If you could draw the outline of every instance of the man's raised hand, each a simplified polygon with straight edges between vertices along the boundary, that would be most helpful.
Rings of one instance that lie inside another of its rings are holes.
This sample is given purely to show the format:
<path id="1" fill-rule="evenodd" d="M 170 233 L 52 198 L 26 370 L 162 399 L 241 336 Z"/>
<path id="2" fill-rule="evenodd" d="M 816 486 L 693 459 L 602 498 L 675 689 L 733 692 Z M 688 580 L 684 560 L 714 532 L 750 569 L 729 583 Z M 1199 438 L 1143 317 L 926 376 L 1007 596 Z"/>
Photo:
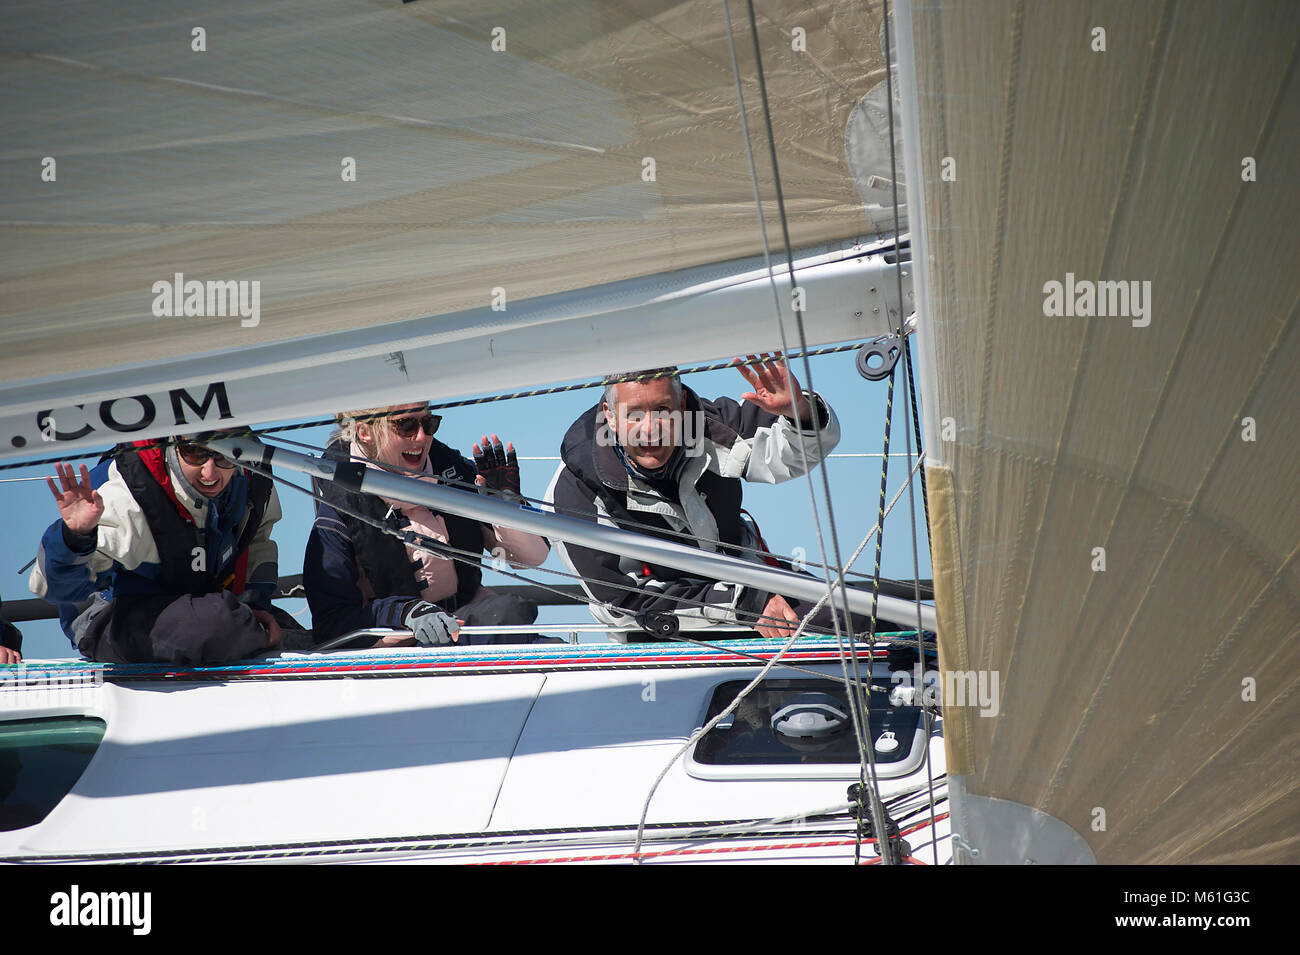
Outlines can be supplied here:
<path id="1" fill-rule="evenodd" d="M 784 358 L 778 353 L 749 355 L 748 360 L 756 363 L 748 367 L 740 363 L 742 359 L 736 358 L 737 368 L 754 390 L 741 395 L 741 400 L 750 402 L 773 414 L 784 416 L 794 419 L 797 399 L 798 421 L 806 429 L 811 421 L 812 410 L 807 397 L 803 395 L 798 382 L 790 371 Z"/>
<path id="2" fill-rule="evenodd" d="M 91 533 L 97 526 L 104 510 L 104 504 L 100 495 L 92 487 L 88 468 L 83 464 L 80 468 L 80 480 L 71 464 L 60 463 L 55 466 L 62 486 L 61 492 L 52 478 L 47 477 L 47 484 L 55 498 L 61 517 L 71 532 L 82 534 Z"/>

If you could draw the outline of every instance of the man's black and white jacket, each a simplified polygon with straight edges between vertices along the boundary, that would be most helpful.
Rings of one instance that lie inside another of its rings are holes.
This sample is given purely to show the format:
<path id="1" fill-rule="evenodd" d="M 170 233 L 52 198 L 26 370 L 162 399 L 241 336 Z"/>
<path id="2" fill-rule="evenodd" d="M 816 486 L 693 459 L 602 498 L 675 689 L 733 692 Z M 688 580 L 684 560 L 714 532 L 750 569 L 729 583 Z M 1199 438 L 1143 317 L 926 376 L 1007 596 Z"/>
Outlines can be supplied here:
<path id="1" fill-rule="evenodd" d="M 678 470 L 678 503 L 669 499 L 625 468 L 599 405 L 583 414 L 568 430 L 561 446 L 562 463 L 548 490 L 546 500 L 558 513 L 580 517 L 755 561 L 761 558 L 733 546 L 760 547 L 752 524 L 742 515 L 742 480 L 773 484 L 802 476 L 838 444 L 841 429 L 833 411 L 817 396 L 809 395 L 816 422 L 804 422 L 810 430 L 799 431 L 792 420 L 772 414 L 750 403 L 724 398 L 708 401 L 683 386 L 686 419 L 703 425 L 682 429 L 684 458 Z M 675 611 L 683 628 L 751 621 L 763 608 L 771 594 L 727 582 L 698 578 L 671 568 L 556 541 L 558 553 L 581 578 L 589 596 L 617 610 L 592 605 L 592 613 L 602 624 L 630 624 L 637 614 L 650 611 Z M 820 446 L 813 425 L 820 429 Z"/>

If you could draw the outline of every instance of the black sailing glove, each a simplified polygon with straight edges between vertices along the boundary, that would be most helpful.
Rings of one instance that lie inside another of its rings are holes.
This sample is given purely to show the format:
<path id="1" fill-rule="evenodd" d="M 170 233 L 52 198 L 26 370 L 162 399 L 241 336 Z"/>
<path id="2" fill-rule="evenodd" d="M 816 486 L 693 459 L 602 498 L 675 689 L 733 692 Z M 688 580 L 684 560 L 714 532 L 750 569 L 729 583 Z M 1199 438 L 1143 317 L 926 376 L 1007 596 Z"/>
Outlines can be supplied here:
<path id="1" fill-rule="evenodd" d="M 453 643 L 459 630 L 459 623 L 455 617 L 442 611 L 436 604 L 421 600 L 414 603 L 407 611 L 403 620 L 403 625 L 413 631 L 418 643 L 428 646 L 444 646 Z"/>
<path id="2" fill-rule="evenodd" d="M 520 475 L 517 456 L 512 443 L 504 448 L 498 437 L 493 435 L 490 443 L 485 435 L 480 443 L 473 446 L 474 460 L 479 473 L 485 479 L 480 487 L 487 493 L 495 494 L 513 502 L 522 501 Z"/>

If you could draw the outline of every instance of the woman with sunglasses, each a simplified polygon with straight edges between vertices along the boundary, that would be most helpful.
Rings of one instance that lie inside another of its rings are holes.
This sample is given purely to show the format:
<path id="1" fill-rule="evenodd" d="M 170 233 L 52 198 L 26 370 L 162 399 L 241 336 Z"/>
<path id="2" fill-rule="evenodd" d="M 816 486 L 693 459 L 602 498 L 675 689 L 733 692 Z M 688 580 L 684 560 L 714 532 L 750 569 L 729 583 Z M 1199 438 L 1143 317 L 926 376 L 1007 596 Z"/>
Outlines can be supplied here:
<path id="1" fill-rule="evenodd" d="M 84 655 L 102 662 L 166 662 L 192 666 L 216 664 L 253 655 L 278 645 L 281 633 L 269 602 L 278 582 L 277 550 L 270 531 L 282 514 L 271 479 L 250 473 L 188 439 L 168 441 L 142 441 L 122 448 L 91 470 L 82 464 L 79 475 L 70 464 L 57 464 L 58 481 L 46 478 L 61 517 L 46 530 L 30 584 L 33 592 L 59 607 L 63 630 Z"/>
<path id="2" fill-rule="evenodd" d="M 478 558 L 485 552 L 516 567 L 541 565 L 550 550 L 545 538 L 410 504 L 353 492 L 326 481 L 317 485 L 317 514 L 304 559 L 303 583 L 312 612 L 314 637 L 319 643 L 356 630 L 379 627 L 408 631 L 380 639 L 360 638 L 351 645 L 385 645 L 552 642 L 535 635 L 461 636 L 458 625 L 526 625 L 536 621 L 537 604 L 518 596 L 495 593 L 482 586 Z M 421 403 L 338 414 L 338 428 L 325 455 L 459 487 L 469 494 L 478 490 L 518 499 L 520 488 L 518 463 L 512 444 L 504 448 L 495 435 L 474 446 L 475 464 L 433 437 L 441 419 Z M 444 555 L 406 543 L 388 531 L 411 532 L 435 546 L 446 546 Z"/>

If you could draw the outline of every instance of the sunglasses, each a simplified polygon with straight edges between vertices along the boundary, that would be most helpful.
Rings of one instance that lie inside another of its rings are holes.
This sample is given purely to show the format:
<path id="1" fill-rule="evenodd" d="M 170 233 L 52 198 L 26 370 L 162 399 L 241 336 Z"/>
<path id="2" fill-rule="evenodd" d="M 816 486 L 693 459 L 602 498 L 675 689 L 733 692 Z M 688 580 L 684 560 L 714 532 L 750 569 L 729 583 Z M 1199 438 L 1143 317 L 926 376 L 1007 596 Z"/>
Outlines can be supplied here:
<path id="1" fill-rule="evenodd" d="M 179 457 L 187 464 L 197 467 L 203 466 L 209 459 L 213 460 L 216 467 L 225 470 L 233 469 L 236 464 L 222 455 L 190 442 L 181 442 L 176 445 Z"/>
<path id="2" fill-rule="evenodd" d="M 425 435 L 430 436 L 435 434 L 442 420 L 441 416 L 431 413 L 426 413 L 419 416 L 406 416 L 387 419 L 389 425 L 394 434 L 402 438 L 414 438 L 422 429 Z"/>

